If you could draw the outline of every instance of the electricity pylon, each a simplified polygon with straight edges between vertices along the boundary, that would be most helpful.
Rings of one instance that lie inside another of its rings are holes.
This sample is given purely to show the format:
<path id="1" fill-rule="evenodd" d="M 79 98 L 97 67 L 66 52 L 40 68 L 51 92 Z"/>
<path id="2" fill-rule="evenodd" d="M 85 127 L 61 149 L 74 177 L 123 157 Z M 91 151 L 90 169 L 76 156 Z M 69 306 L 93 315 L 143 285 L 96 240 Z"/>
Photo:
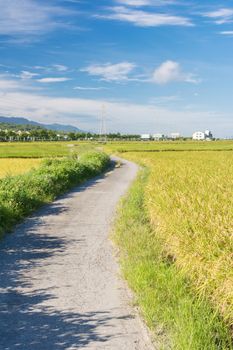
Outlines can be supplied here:
<path id="1" fill-rule="evenodd" d="M 105 105 L 102 105 L 101 118 L 100 130 L 99 134 L 99 138 L 100 142 L 105 142 L 107 141 L 107 137 L 106 122 L 106 110 Z"/>

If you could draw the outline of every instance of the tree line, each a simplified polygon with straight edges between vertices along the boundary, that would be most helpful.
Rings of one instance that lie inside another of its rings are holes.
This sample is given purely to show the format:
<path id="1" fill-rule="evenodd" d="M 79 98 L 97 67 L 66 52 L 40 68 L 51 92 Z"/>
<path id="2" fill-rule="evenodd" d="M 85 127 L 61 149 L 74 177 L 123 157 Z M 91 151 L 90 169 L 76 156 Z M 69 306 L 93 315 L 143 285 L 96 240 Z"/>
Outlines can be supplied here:
<path id="1" fill-rule="evenodd" d="M 37 126 L 30 129 L 28 125 L 27 127 L 17 125 L 17 128 L 11 128 L 3 129 L 3 127 L 0 123 L 0 141 L 5 142 L 21 141 L 25 142 L 36 141 L 67 141 L 90 140 L 103 140 L 101 141 L 108 140 L 136 140 L 140 139 L 140 135 L 123 135 L 119 133 L 112 133 L 105 135 L 99 135 L 94 133 L 88 132 L 72 132 L 56 131 L 42 128 Z"/>

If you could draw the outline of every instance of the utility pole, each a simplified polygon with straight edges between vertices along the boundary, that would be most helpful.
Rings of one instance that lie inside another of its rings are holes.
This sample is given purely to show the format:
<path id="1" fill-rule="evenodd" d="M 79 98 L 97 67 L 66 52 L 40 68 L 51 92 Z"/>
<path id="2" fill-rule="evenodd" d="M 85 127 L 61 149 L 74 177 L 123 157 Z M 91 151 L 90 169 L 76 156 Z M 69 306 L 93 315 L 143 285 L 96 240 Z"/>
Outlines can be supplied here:
<path id="1" fill-rule="evenodd" d="M 107 141 L 107 137 L 106 122 L 106 109 L 104 104 L 102 105 L 101 118 L 101 122 L 100 127 L 99 138 L 100 142 L 105 142 Z"/>

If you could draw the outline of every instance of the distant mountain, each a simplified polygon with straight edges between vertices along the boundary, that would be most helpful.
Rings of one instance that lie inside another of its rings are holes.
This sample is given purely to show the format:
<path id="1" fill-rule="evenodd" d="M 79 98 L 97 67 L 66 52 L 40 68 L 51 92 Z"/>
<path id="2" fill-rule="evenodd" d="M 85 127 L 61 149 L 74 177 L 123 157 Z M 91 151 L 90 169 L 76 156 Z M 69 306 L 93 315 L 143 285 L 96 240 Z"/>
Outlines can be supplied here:
<path id="1" fill-rule="evenodd" d="M 72 132 L 82 132 L 82 130 L 74 126 L 70 125 L 56 124 L 58 123 L 52 124 L 44 124 L 29 120 L 25 118 L 17 117 L 6 117 L 0 116 L 0 123 L 9 124 L 21 125 L 25 125 L 29 126 L 30 125 L 48 129 L 51 130 L 57 131 Z"/>

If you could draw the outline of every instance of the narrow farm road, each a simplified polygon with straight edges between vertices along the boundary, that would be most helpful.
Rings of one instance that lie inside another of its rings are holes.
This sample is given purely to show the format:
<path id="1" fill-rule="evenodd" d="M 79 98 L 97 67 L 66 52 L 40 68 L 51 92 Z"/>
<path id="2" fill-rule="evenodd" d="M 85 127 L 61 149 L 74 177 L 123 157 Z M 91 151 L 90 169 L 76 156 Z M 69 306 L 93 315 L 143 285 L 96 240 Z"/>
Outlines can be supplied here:
<path id="1" fill-rule="evenodd" d="M 131 305 L 131 299 L 124 282 L 119 275 L 119 269 L 111 243 L 108 238 L 112 221 L 117 203 L 135 177 L 137 170 L 136 165 L 125 161 L 122 167 L 115 169 L 104 176 L 95 179 L 78 188 L 37 212 L 33 217 L 28 219 L 0 243 L 0 350 L 72 350 L 79 349 L 96 350 L 100 349 L 113 350 L 149 350 L 153 349 L 146 331 L 135 311 Z"/>

